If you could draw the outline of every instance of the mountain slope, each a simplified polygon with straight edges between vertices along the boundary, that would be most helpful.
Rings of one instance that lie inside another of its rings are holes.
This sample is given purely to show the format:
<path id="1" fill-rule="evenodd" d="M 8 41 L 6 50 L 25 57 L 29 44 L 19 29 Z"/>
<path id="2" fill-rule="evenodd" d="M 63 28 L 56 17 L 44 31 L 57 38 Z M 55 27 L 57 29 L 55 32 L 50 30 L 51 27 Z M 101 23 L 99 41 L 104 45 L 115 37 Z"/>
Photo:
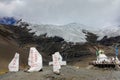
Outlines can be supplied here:
<path id="1" fill-rule="evenodd" d="M 22 65 L 22 67 L 27 64 L 28 50 L 27 50 L 20 48 L 19 44 L 18 43 L 15 38 L 15 34 L 16 35 L 10 28 L 15 26 L 12 26 L 0 25 L 0 71 L 2 71 L 6 70 L 4 71 L 8 70 L 8 65 L 10 61 L 11 61 L 14 56 L 14 55 L 16 52 L 20 53 L 20 65 L 21 63 L 20 68 Z"/>
<path id="2" fill-rule="evenodd" d="M 24 67 L 25 66 L 26 68 L 28 56 L 29 50 L 30 47 L 33 46 L 37 47 L 37 48 L 42 55 L 44 64 L 48 64 L 49 60 L 50 62 L 52 58 L 51 57 L 54 52 L 59 51 L 63 57 L 63 59 L 67 61 L 69 64 L 82 65 L 80 66 L 87 65 L 88 65 L 88 62 L 92 59 L 94 58 L 95 60 L 95 51 L 94 47 L 96 46 L 104 50 L 106 54 L 113 55 L 114 55 L 114 48 L 110 46 L 107 46 L 94 44 L 91 43 L 96 43 L 97 36 L 94 33 L 93 35 L 94 31 L 83 25 L 72 23 L 73 24 L 63 25 L 65 26 L 47 25 L 32 25 L 28 27 L 31 28 L 32 28 L 32 34 L 31 32 L 30 34 L 31 30 L 26 27 L 29 25 L 19 26 L 0 26 L 0 54 L 0 60 L 1 66 L 0 64 L 0 69 L 7 69 L 7 66 L 10 61 L 13 57 L 16 51 L 19 53 L 20 53 L 20 66 Z M 74 41 L 72 42 L 68 42 L 64 41 L 64 39 L 60 37 L 57 37 L 60 36 L 59 35 L 65 37 L 66 40 L 69 41 Z M 88 41 L 89 43 L 82 44 L 80 43 L 72 43 L 76 41 L 77 42 L 84 42 Z M 109 39 L 113 42 L 112 43 L 117 42 L 113 39 L 117 39 L 113 37 L 113 38 Z M 34 31 L 38 31 L 36 33 L 37 35 L 42 34 L 44 34 L 39 36 L 34 35 Z M 102 42 L 106 43 L 108 39 L 105 38 L 104 42 L 103 40 Z M 96 31 L 95 33 L 98 32 L 97 34 L 101 31 Z M 54 37 L 48 37 L 49 36 L 54 36 Z M 48 36 L 45 34 L 47 32 Z M 55 36 L 53 35 L 57 35 L 59 36 Z M 90 60 L 87 59 L 91 58 L 90 59 Z M 116 38 L 119 39 L 120 39 L 120 38 Z M 84 26 L 84 28 L 82 27 Z M 111 42 L 109 43 L 111 44 Z"/>
<path id="3" fill-rule="evenodd" d="M 12 32 L 6 28 L 4 26 L 0 25 L 0 71 L 2 67 L 3 70 L 3 66 L 5 68 L 7 68 L 8 61 L 10 61 L 10 60 L 13 56 L 17 49 L 17 44 L 14 40 L 10 38 L 10 35 L 12 35 Z"/>

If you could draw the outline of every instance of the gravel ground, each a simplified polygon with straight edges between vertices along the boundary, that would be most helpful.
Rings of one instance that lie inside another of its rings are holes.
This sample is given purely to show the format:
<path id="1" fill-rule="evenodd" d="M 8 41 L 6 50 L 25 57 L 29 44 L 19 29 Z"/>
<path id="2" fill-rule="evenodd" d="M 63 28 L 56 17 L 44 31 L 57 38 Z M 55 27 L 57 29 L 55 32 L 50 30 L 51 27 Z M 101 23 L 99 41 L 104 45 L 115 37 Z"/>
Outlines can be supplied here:
<path id="1" fill-rule="evenodd" d="M 105 70 L 99 69 L 101 70 L 96 69 L 96 70 L 94 69 L 80 68 L 72 66 L 63 66 L 61 70 L 61 74 L 59 75 L 53 73 L 52 70 L 52 66 L 48 66 L 50 67 L 45 67 L 44 66 L 43 71 L 39 72 L 35 72 L 29 73 L 23 71 L 15 72 L 9 72 L 0 76 L 0 80 L 120 80 L 120 71 L 110 70 Z"/>

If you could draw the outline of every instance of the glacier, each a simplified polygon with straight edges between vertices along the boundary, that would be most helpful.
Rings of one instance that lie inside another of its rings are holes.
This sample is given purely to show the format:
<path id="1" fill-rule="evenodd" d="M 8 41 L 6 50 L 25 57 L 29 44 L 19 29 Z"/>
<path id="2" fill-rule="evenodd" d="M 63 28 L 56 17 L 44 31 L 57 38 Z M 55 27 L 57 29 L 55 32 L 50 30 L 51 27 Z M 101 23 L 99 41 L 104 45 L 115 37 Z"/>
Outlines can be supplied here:
<path id="1" fill-rule="evenodd" d="M 116 26 L 108 26 L 96 28 L 93 28 L 82 24 L 76 23 L 71 23 L 69 24 L 64 25 L 60 25 L 44 24 L 37 25 L 35 24 L 30 24 L 29 28 L 33 29 L 32 30 L 31 32 L 35 32 L 35 34 L 39 36 L 39 35 L 47 33 L 47 36 L 50 37 L 58 36 L 63 38 L 65 41 L 70 42 L 79 42 L 83 43 L 86 42 L 86 36 L 85 36 L 86 34 L 81 31 L 83 30 L 87 30 L 89 32 L 96 34 L 98 36 L 98 40 L 101 40 L 104 36 L 111 37 L 119 36 L 120 34 L 120 27 Z"/>

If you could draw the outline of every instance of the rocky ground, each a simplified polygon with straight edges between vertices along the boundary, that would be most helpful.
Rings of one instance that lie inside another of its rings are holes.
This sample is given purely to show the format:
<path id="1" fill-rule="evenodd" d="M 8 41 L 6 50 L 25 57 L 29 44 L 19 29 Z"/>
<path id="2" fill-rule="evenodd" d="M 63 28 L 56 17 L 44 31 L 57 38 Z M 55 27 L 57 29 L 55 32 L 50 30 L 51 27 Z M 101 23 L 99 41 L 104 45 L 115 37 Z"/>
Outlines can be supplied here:
<path id="1" fill-rule="evenodd" d="M 114 69 L 109 70 L 93 69 L 88 69 L 88 67 L 83 67 L 85 68 L 81 67 L 81 68 L 73 66 L 63 66 L 61 70 L 61 74 L 59 75 L 53 73 L 52 70 L 52 66 L 46 66 L 48 67 L 44 67 L 42 72 L 35 72 L 29 73 L 25 72 L 22 70 L 18 72 L 12 73 L 13 72 L 9 72 L 0 76 L 0 80 L 119 80 L 120 78 L 119 73 L 120 75 L 120 71 L 112 70 Z"/>

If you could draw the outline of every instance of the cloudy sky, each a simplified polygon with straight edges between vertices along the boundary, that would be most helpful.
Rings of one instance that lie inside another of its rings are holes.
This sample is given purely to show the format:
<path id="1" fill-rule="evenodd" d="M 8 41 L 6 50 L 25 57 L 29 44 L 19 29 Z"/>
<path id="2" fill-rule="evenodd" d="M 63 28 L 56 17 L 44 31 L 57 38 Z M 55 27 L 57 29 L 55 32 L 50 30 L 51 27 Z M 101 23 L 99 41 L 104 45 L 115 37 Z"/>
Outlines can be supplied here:
<path id="1" fill-rule="evenodd" d="M 120 21 L 119 16 L 120 18 L 120 0 L 0 0 L 0 16 L 14 16 L 20 18 L 22 18 L 27 21 L 30 22 L 38 24 L 42 23 L 45 24 L 66 24 L 74 22 L 83 24 L 89 26 L 96 27 L 112 25 L 116 24 Z"/>

